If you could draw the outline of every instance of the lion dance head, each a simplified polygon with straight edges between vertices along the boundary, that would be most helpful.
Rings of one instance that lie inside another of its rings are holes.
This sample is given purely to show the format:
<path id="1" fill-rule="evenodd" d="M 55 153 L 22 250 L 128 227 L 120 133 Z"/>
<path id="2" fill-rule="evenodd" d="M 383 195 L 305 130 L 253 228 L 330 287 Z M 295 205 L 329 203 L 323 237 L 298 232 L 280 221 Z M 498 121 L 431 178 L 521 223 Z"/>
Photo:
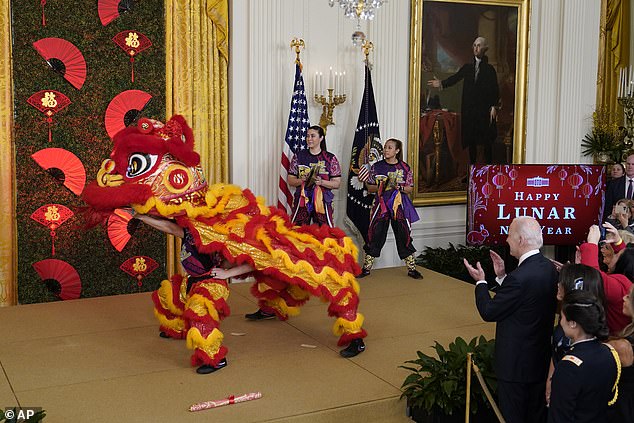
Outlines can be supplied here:
<path id="1" fill-rule="evenodd" d="M 136 127 L 127 127 L 114 136 L 114 148 L 109 158 L 103 161 L 97 175 L 97 180 L 87 186 L 83 195 L 84 200 L 97 212 L 108 212 L 120 207 L 132 206 L 138 212 L 170 217 L 182 215 L 204 203 L 207 190 L 207 184 L 200 163 L 200 155 L 194 151 L 193 132 L 182 116 L 176 115 L 164 124 L 159 121 L 145 118 L 140 119 Z"/>

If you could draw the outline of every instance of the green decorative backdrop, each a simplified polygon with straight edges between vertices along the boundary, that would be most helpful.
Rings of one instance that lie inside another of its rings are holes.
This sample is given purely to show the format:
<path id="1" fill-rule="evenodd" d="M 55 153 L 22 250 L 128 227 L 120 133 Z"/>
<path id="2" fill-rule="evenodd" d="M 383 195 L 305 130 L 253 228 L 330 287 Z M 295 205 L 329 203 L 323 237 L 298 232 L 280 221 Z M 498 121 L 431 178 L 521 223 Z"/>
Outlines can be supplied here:
<path id="1" fill-rule="evenodd" d="M 88 182 L 94 179 L 101 163 L 112 151 L 112 143 L 105 130 L 104 115 L 110 100 L 122 91 L 138 88 L 154 96 L 142 115 L 163 120 L 165 115 L 165 35 L 163 1 L 141 1 L 136 3 L 132 12 L 124 13 L 104 28 L 99 19 L 96 1 L 80 2 L 48 1 L 44 7 L 47 25 L 43 27 L 40 2 L 15 0 L 12 5 L 16 162 L 18 229 L 18 300 L 21 304 L 57 300 L 33 269 L 32 264 L 46 258 L 56 258 L 67 262 L 78 271 L 82 282 L 82 298 L 154 290 L 165 276 L 166 242 L 163 235 L 142 224 L 120 254 L 110 243 L 104 227 L 83 231 L 77 214 L 57 229 L 56 254 L 51 256 L 51 238 L 49 229 L 30 218 L 32 213 L 44 204 L 57 203 L 74 210 L 84 204 L 80 199 L 45 171 L 31 158 L 32 154 L 44 148 L 55 147 L 66 149 L 76 155 L 84 164 Z M 46 37 L 57 37 L 71 42 L 82 52 L 87 64 L 87 78 L 81 90 L 77 90 L 60 75 L 52 71 L 31 44 Z M 53 117 L 52 142 L 48 143 L 48 127 L 45 115 L 26 102 L 32 94 L 45 89 L 57 90 L 66 95 L 72 103 Z M 151 40 L 152 46 L 139 54 L 134 63 L 135 83 L 131 82 L 131 66 L 128 55 L 111 40 L 115 35 L 123 30 L 135 30 L 144 34 Z M 148 256 L 159 262 L 160 267 L 144 279 L 140 288 L 134 278 L 120 270 L 119 266 L 129 258 L 138 255 Z"/>

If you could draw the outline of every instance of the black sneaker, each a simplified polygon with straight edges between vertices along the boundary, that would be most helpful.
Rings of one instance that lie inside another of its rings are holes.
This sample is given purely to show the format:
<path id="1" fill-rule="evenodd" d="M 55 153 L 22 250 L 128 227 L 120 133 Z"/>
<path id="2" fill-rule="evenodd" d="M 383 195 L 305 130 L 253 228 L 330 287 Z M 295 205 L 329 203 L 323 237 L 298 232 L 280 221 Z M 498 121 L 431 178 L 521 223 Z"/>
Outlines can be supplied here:
<path id="1" fill-rule="evenodd" d="M 345 358 L 350 358 L 355 356 L 365 351 L 365 346 L 364 342 L 360 337 L 351 341 L 349 345 L 344 349 L 340 351 L 340 355 Z"/>
<path id="2" fill-rule="evenodd" d="M 159 334 L 159 335 L 161 338 L 165 338 L 167 339 L 171 338 L 166 332 L 162 331 Z"/>
<path id="3" fill-rule="evenodd" d="M 414 269 L 408 271 L 408 276 L 415 279 L 423 279 L 423 276 L 418 270 Z"/>
<path id="4" fill-rule="evenodd" d="M 249 320 L 257 321 L 262 320 L 267 320 L 276 318 L 276 315 L 273 313 L 264 312 L 263 310 L 259 309 L 257 311 L 253 313 L 245 314 L 245 318 Z"/>
<path id="5" fill-rule="evenodd" d="M 360 273 L 357 277 L 357 279 L 363 278 L 369 275 L 370 275 L 370 270 L 366 269 L 362 269 Z"/>
<path id="6" fill-rule="evenodd" d="M 226 358 L 223 358 L 216 366 L 206 365 L 202 365 L 197 368 L 196 371 L 199 374 L 209 374 L 221 369 L 227 366 L 227 362 Z"/>

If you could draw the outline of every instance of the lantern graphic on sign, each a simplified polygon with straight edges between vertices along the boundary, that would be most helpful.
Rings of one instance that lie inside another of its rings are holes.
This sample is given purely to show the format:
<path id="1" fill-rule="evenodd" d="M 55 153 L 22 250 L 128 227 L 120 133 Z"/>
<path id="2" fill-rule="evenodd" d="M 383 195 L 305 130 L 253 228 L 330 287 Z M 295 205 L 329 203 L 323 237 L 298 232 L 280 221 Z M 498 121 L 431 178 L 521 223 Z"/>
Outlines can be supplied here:
<path id="1" fill-rule="evenodd" d="M 487 203 L 488 205 L 488 198 L 492 195 L 493 191 L 493 186 L 487 181 L 482 187 L 481 191 L 484 196 Z"/>
<path id="2" fill-rule="evenodd" d="M 48 227 L 50 230 L 50 234 L 52 238 L 52 255 L 55 256 L 55 245 L 56 229 L 60 226 L 67 220 L 75 214 L 71 210 L 64 206 L 59 204 L 47 204 L 36 210 L 31 216 L 32 219 L 43 225 Z"/>
<path id="3" fill-rule="evenodd" d="M 503 187 L 508 181 L 508 177 L 500 171 L 492 178 L 492 180 L 495 186 L 498 191 L 498 195 L 500 198 L 500 192 Z"/>
<path id="4" fill-rule="evenodd" d="M 512 183 L 513 187 L 514 186 L 514 182 L 517 178 L 519 175 L 519 174 L 518 170 L 514 167 L 513 166 L 509 172 L 509 178 L 511 179 Z"/>
<path id="5" fill-rule="evenodd" d="M 571 186 L 575 192 L 576 194 L 576 190 L 580 187 L 583 182 L 584 181 L 582 176 L 575 170 L 575 173 L 574 173 L 568 177 L 567 181 Z"/>
<path id="6" fill-rule="evenodd" d="M 568 175 L 568 174 L 565 168 L 561 167 L 563 168 L 558 172 L 558 176 L 561 182 L 562 187 L 566 179 Z"/>
<path id="7" fill-rule="evenodd" d="M 590 196 L 593 192 L 593 186 L 589 183 L 588 182 L 584 184 L 582 188 L 582 193 L 584 196 L 586 200 L 586 207 L 588 204 L 588 200 Z"/>
<path id="8" fill-rule="evenodd" d="M 134 256 L 125 261 L 120 267 L 120 269 L 137 279 L 137 284 L 140 290 L 142 284 L 142 279 L 153 271 L 158 267 L 158 263 L 150 257 L 144 256 Z"/>

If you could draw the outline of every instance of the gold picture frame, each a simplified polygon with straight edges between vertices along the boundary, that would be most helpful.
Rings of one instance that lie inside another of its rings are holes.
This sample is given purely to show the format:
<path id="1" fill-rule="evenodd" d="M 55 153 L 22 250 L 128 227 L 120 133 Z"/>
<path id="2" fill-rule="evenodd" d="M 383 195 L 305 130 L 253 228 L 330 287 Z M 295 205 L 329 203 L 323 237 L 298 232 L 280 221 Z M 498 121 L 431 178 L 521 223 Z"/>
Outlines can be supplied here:
<path id="1" fill-rule="evenodd" d="M 487 37 L 490 54 L 496 56 L 489 62 L 497 72 L 498 88 L 497 120 L 489 131 L 492 142 L 488 155 L 495 164 L 524 163 L 525 153 L 525 126 L 530 0 L 411 0 L 409 109 L 408 126 L 408 162 L 411 166 L 415 181 L 412 199 L 416 206 L 458 204 L 466 202 L 467 168 L 472 159 L 459 131 L 462 113 L 460 96 L 462 83 L 443 89 L 428 87 L 427 81 L 434 79 L 442 80 L 454 74 L 473 58 L 472 45 L 477 36 Z M 473 147 L 477 160 L 484 156 L 482 147 Z M 471 73 L 473 78 L 473 63 Z"/>

